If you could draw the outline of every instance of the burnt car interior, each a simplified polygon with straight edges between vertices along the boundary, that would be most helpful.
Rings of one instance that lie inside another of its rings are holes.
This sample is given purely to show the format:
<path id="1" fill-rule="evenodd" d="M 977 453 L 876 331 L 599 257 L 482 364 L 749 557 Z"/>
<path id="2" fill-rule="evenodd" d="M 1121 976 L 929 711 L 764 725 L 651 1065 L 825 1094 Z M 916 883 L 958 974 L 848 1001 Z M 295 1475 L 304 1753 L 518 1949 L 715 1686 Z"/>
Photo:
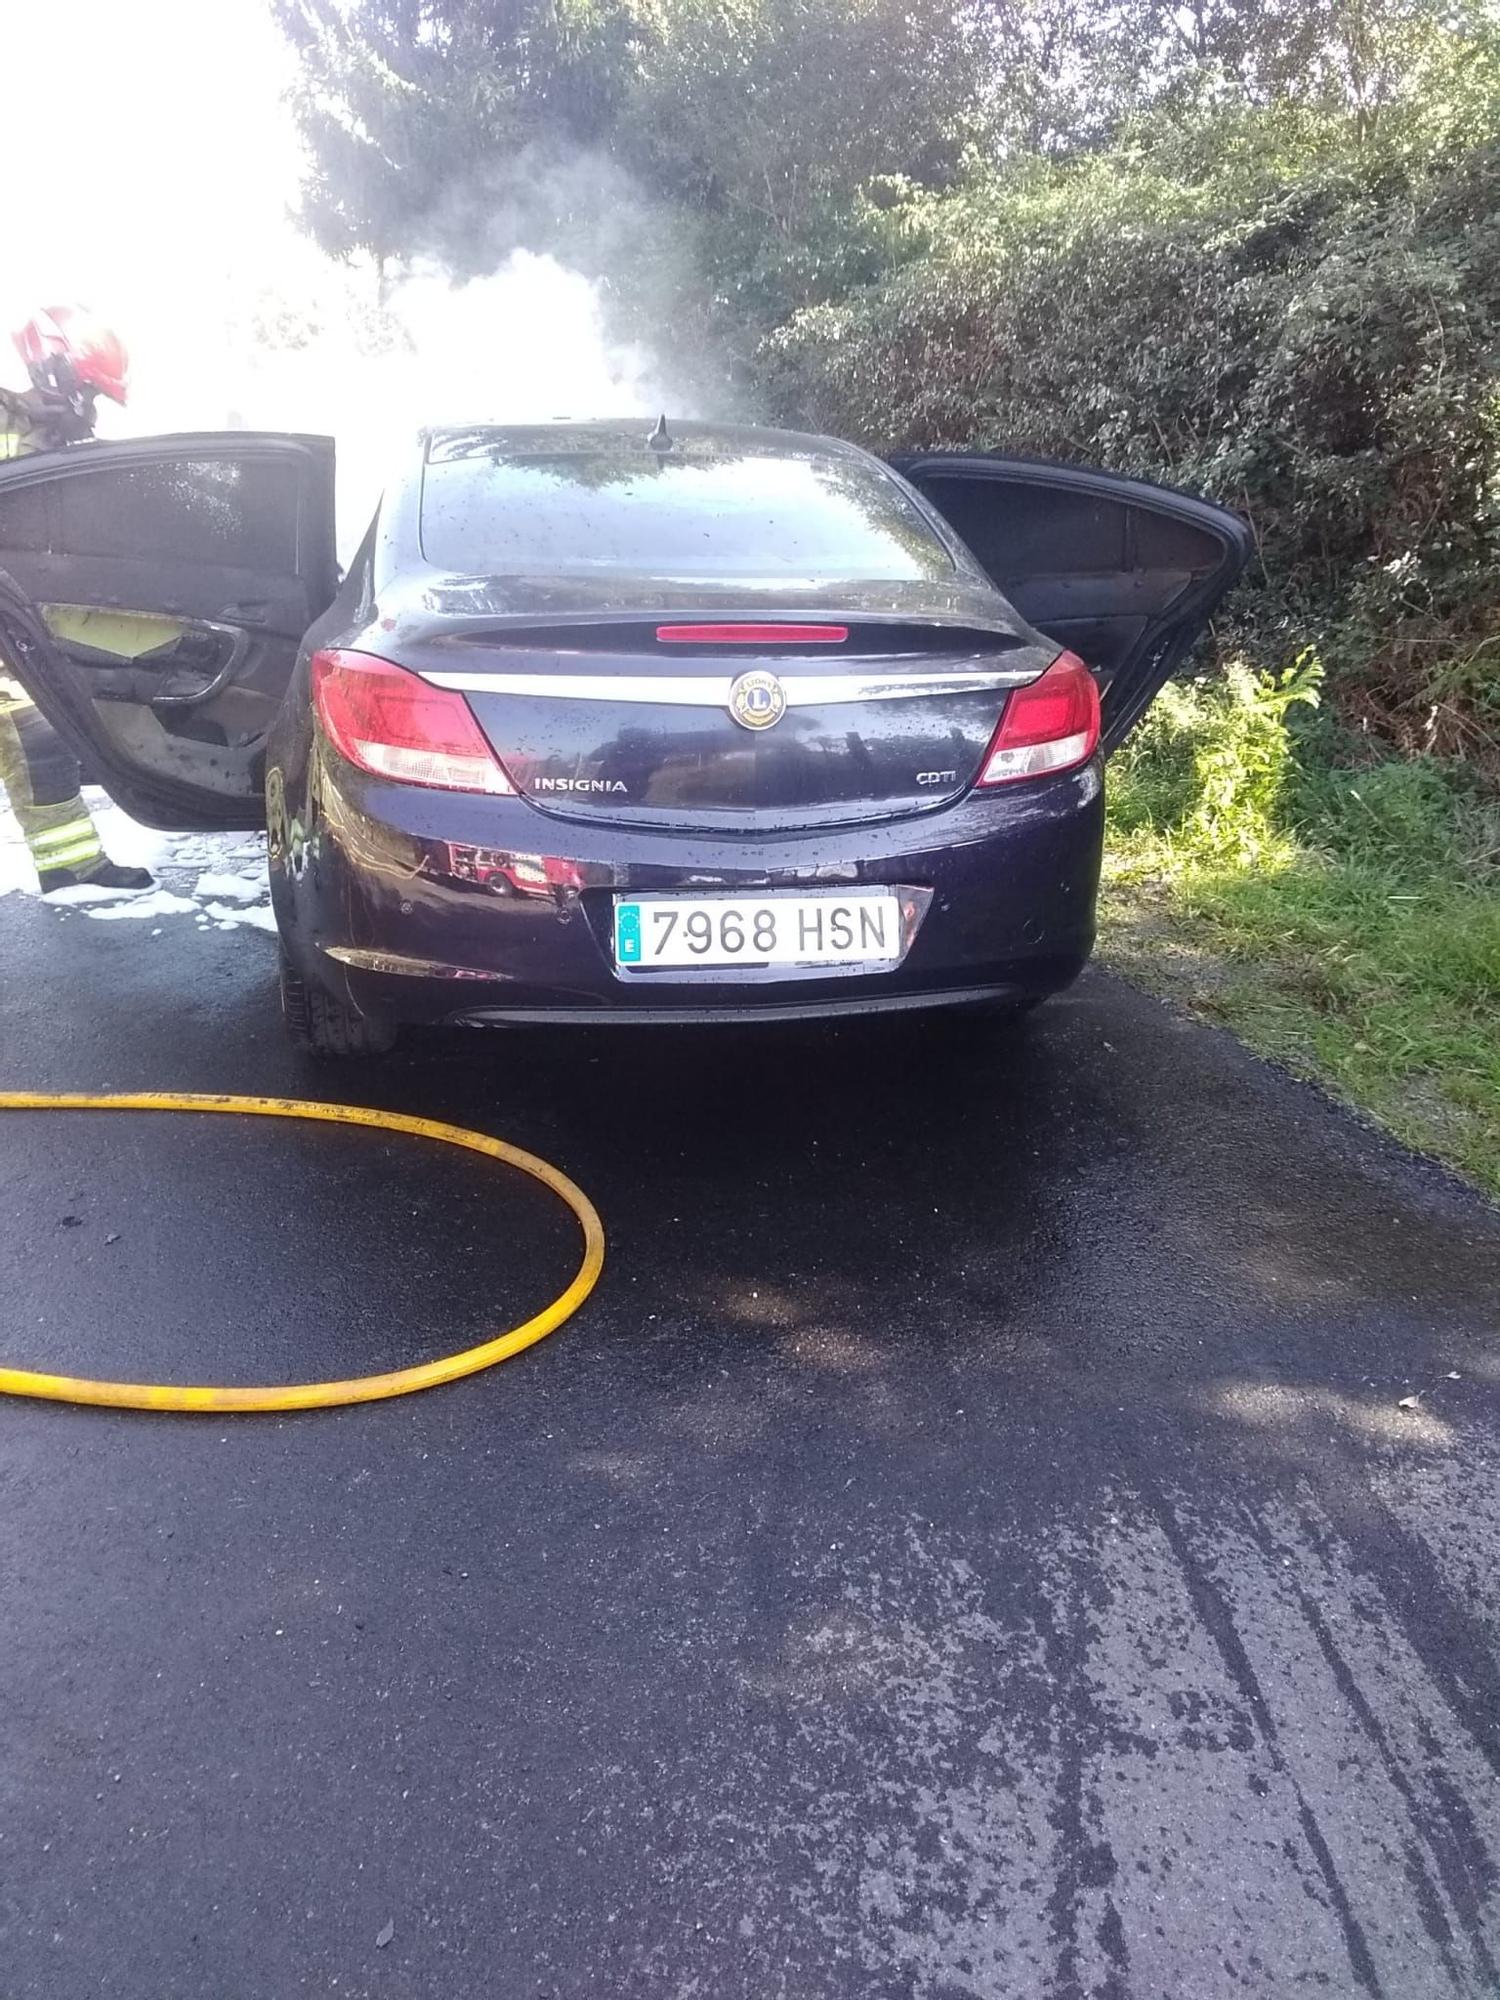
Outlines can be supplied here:
<path id="1" fill-rule="evenodd" d="M 148 445 L 81 447 L 61 462 L 51 455 L 18 464 L 0 494 L 0 569 L 19 589 L 0 593 L 0 618 L 10 647 L 47 653 L 53 701 L 98 741 L 100 761 L 111 767 L 117 751 L 125 780 L 132 765 L 214 794 L 237 821 L 259 823 L 265 737 L 283 699 L 302 636 L 335 591 L 331 440 L 260 439 L 172 439 L 154 456 Z"/>

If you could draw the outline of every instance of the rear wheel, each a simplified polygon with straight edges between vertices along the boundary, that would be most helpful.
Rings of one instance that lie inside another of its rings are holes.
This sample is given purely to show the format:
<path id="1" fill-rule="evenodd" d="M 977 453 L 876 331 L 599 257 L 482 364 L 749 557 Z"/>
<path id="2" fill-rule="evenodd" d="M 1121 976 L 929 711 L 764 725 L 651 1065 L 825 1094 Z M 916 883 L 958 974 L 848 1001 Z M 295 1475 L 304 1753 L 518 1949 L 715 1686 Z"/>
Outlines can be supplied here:
<path id="1" fill-rule="evenodd" d="M 311 984 L 291 966 L 283 946 L 280 959 L 280 991 L 283 1020 L 292 1043 L 298 1049 L 321 1058 L 337 1058 L 385 1053 L 395 1044 L 395 1030 L 388 1025 L 357 1013 L 325 990 Z"/>

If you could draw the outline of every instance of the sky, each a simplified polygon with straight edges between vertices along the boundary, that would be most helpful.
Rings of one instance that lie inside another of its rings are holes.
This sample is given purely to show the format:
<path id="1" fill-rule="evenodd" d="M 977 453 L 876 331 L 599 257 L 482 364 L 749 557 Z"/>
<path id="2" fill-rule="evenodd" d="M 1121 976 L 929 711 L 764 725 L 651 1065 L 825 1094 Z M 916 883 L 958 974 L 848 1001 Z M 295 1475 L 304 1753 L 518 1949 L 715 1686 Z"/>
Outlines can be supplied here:
<path id="1" fill-rule="evenodd" d="M 7 331 L 36 304 L 80 300 L 116 326 L 133 353 L 138 420 L 149 426 L 178 399 L 165 362 L 173 357 L 172 309 L 186 332 L 219 322 L 255 281 L 281 274 L 310 286 L 320 260 L 298 239 L 285 214 L 297 184 L 301 150 L 281 96 L 292 74 L 289 55 L 261 0 L 71 0 L 63 32 L 58 15 L 45 5 L 10 9 L 5 30 L 6 112 L 0 123 L 0 183 L 6 212 L 0 290 Z"/>
<path id="2" fill-rule="evenodd" d="M 517 253 L 492 276 L 455 290 L 437 268 L 421 267 L 390 299 L 391 334 L 371 353 L 367 319 L 376 299 L 372 273 L 334 265 L 299 234 L 289 216 L 302 164 L 299 142 L 283 97 L 295 66 L 262 0 L 71 0 L 64 19 L 45 6 L 11 7 L 5 29 L 6 103 L 0 123 L 0 192 L 5 222 L 0 274 L 0 382 L 24 387 L 24 371 L 7 337 L 37 306 L 81 302 L 116 328 L 131 354 L 131 398 L 124 412 L 101 402 L 101 435 L 128 436 L 183 429 L 284 428 L 334 432 L 339 442 L 341 544 L 357 542 L 389 460 L 418 423 L 645 413 L 655 399 L 646 357 L 608 342 L 595 289 L 549 258 Z M 295 348 L 257 337 L 267 303 L 308 318 L 313 335 Z"/>

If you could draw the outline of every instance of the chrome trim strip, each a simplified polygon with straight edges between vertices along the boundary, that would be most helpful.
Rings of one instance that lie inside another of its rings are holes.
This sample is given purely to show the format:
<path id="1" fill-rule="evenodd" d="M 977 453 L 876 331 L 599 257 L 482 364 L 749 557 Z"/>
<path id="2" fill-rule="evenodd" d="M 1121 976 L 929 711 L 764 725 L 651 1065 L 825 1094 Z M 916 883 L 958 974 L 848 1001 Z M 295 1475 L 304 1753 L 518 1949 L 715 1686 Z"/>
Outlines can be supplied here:
<path id="1" fill-rule="evenodd" d="M 326 957 L 359 970 L 391 975 L 403 975 L 452 981 L 471 980 L 502 980 L 505 974 L 375 950 L 343 946 L 325 945 L 318 947 Z"/>
<path id="2" fill-rule="evenodd" d="M 421 676 L 431 684 L 455 691 L 604 702 L 726 708 L 735 675 L 633 676 L 560 673 L 483 673 L 430 671 Z M 779 675 L 788 707 L 828 706 L 844 703 L 1010 689 L 1037 678 L 1033 667 L 968 671 L 913 671 L 886 674 L 853 672 Z"/>

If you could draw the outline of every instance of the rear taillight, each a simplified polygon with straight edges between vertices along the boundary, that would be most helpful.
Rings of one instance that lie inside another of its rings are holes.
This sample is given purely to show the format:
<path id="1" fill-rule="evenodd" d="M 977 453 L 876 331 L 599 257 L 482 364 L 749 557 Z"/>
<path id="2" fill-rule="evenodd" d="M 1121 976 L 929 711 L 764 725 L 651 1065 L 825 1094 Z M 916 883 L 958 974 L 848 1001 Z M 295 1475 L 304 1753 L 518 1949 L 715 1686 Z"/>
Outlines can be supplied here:
<path id="1" fill-rule="evenodd" d="M 450 790 L 510 795 L 514 790 L 461 694 L 434 687 L 402 667 L 368 654 L 328 649 L 314 654 L 311 663 L 312 698 L 319 720 L 331 743 L 349 762 L 372 774 L 406 783 Z"/>
<path id="2" fill-rule="evenodd" d="M 1037 680 L 1012 692 L 985 757 L 977 784 L 993 786 L 1074 768 L 1090 760 L 1098 745 L 1100 730 L 1100 703 L 1097 685 L 1086 664 L 1071 652 L 1063 652 Z"/>

